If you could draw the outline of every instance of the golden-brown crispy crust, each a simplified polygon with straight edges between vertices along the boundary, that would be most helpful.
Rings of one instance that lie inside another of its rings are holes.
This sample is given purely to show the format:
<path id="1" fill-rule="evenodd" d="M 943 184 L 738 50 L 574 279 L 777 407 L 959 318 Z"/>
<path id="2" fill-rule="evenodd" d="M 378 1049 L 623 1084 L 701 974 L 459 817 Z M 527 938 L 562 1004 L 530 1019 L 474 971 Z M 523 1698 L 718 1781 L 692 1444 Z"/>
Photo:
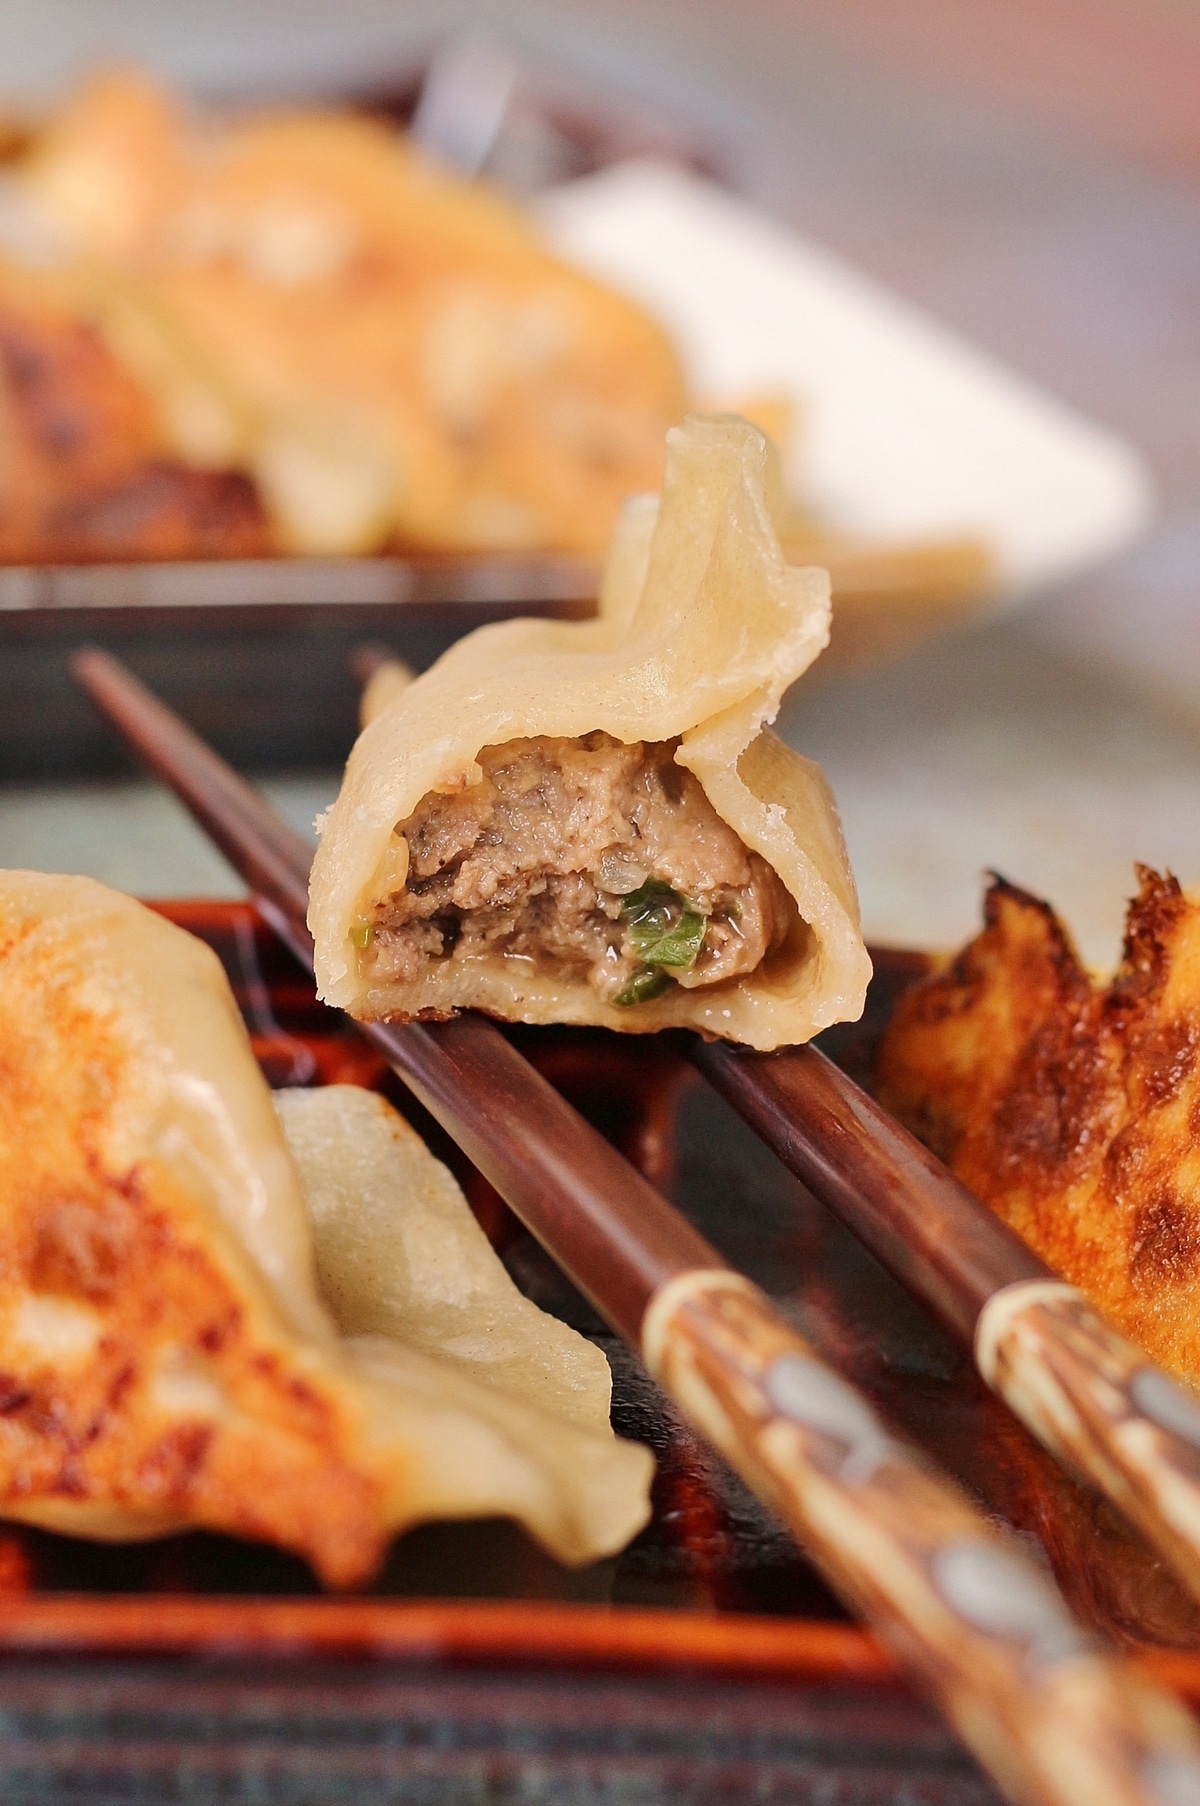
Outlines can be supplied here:
<path id="1" fill-rule="evenodd" d="M 88 81 L 46 129 L 22 173 L 38 208 L 83 262 L 106 273 L 100 292 L 113 342 L 157 402 L 174 449 L 188 461 L 232 463 L 254 475 L 281 550 L 297 553 L 519 549 L 601 552 L 625 496 L 659 487 L 665 431 L 686 411 L 685 378 L 669 336 L 632 302 L 548 254 L 529 218 L 486 183 L 465 182 L 426 160 L 389 127 L 353 114 L 306 108 L 200 126 L 159 84 L 132 71 L 107 71 Z"/>
<path id="2" fill-rule="evenodd" d="M 274 1108 L 220 963 L 211 949 L 140 905 L 84 878 L 0 871 L 0 1516 L 99 1539 L 129 1540 L 197 1526 L 273 1541 L 305 1556 L 330 1584 L 369 1579 L 393 1534 L 430 1518 L 511 1515 L 567 1563 L 593 1560 L 619 1549 L 644 1523 L 652 1460 L 647 1450 L 613 1437 L 608 1419 L 611 1378 L 603 1353 L 522 1298 L 484 1237 L 452 1177 L 384 1101 L 354 1086 L 331 1086 Z"/>
<path id="3" fill-rule="evenodd" d="M 4 448 L 0 481 L 0 560 L 7 562 L 56 562 L 256 556 L 271 550 L 266 520 L 251 480 L 233 471 L 188 469 L 169 454 L 151 401 L 83 316 L 57 300 L 50 287 L 27 279 L 18 294 L 10 282 L 0 294 L 0 385 Z"/>
<path id="4" fill-rule="evenodd" d="M 52 961 L 47 966 L 42 1020 L 31 1022 L 0 1006 L 0 1316 L 4 1364 L 0 1377 L 0 1513 L 98 1534 L 130 1536 L 191 1524 L 279 1543 L 306 1556 L 328 1583 L 354 1584 L 376 1568 L 388 1536 L 381 1485 L 355 1445 L 360 1430 L 352 1403 L 286 1331 L 258 1276 L 227 1235 L 204 1235 L 204 1214 L 160 1161 L 142 1158 L 127 1166 L 115 1153 L 128 1046 L 79 991 L 63 985 Z M 0 947 L 0 999 L 7 960 L 18 953 L 26 969 L 16 995 L 28 994 L 30 951 L 20 931 Z M 76 1056 L 68 1073 L 56 1056 L 66 1043 Z"/>
<path id="5" fill-rule="evenodd" d="M 878 1080 L 882 1099 L 1057 1271 L 1084 1290 L 1107 1315 L 1163 1365 L 1188 1378 L 1200 1378 L 1200 902 L 1187 898 L 1173 877 L 1138 867 L 1139 893 L 1130 906 L 1121 965 L 1107 985 L 1090 979 L 1050 906 L 997 878 L 986 896 L 984 929 L 946 969 L 903 997 L 879 1053 Z"/>

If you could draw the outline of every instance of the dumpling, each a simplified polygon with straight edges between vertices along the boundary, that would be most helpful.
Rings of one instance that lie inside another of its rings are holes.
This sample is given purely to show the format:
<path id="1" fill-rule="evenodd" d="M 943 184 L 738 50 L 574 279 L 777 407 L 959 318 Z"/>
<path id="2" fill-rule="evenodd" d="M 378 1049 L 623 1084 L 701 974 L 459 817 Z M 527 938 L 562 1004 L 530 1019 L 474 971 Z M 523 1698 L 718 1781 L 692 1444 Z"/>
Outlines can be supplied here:
<path id="1" fill-rule="evenodd" d="M 119 72 L 92 78 L 48 128 L 24 172 L 28 191 L 73 249 L 104 269 L 95 304 L 113 344 L 155 396 L 176 453 L 191 464 L 236 466 L 254 475 L 282 548 L 299 554 L 373 551 L 390 541 L 447 549 L 551 548 L 596 554 L 603 548 L 624 493 L 659 481 L 664 431 L 686 408 L 682 368 L 667 335 L 632 302 L 550 255 L 531 220 L 487 182 L 467 182 L 422 157 L 399 133 L 363 116 L 308 108 L 196 128 L 171 98 L 145 77 Z"/>
<path id="2" fill-rule="evenodd" d="M 1048 903 L 996 877 L 985 895 L 983 929 L 953 960 L 902 995 L 879 1050 L 876 1079 L 882 1100 L 1011 1228 L 1154 1360 L 1195 1387 L 1200 1377 L 1200 896 L 1183 892 L 1173 876 L 1138 867 L 1139 893 L 1129 904 L 1122 960 L 1110 980 L 1095 979 L 1084 967 L 1064 926 Z"/>
<path id="3" fill-rule="evenodd" d="M 683 1025 L 766 1049 L 799 1041 L 861 1010 L 870 969 L 836 808 L 820 770 L 765 731 L 785 690 L 827 644 L 831 606 L 826 573 L 786 567 L 772 522 L 777 478 L 768 441 L 744 420 L 693 418 L 670 434 L 662 506 L 641 499 L 628 508 L 610 553 L 598 619 L 581 623 L 515 619 L 467 635 L 369 722 L 354 747 L 338 799 L 324 822 L 312 876 L 310 915 L 321 995 L 365 1020 L 444 1017 L 465 1006 L 517 1021 L 594 1023 L 633 1032 Z"/>
<path id="4" fill-rule="evenodd" d="M 238 471 L 190 468 L 172 457 L 150 398 L 96 331 L 84 284 L 74 272 L 23 266 L 8 256 L 0 256 L 0 417 L 4 442 L 0 467 L 0 561 L 47 562 L 261 556 L 269 550 L 267 526 L 251 484 Z"/>
<path id="5" fill-rule="evenodd" d="M 425 1518 L 512 1515 L 561 1560 L 584 1562 L 620 1548 L 646 1518 L 650 1454 L 613 1436 L 608 1420 L 609 1376 L 603 1354 L 516 1292 L 452 1180 L 384 1101 L 345 1088 L 279 1100 L 290 1153 L 219 962 L 206 946 L 137 903 L 84 878 L 0 873 L 0 1516 L 117 1541 L 197 1525 L 274 1542 L 304 1554 L 329 1584 L 359 1583 L 377 1567 L 392 1533 Z"/>

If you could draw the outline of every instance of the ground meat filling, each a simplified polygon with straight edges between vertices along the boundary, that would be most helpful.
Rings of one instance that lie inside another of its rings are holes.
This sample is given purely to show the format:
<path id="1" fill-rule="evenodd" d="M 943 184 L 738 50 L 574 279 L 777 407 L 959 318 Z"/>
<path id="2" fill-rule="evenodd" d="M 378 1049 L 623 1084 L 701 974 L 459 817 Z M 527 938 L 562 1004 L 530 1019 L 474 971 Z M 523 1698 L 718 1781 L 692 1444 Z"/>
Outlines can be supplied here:
<path id="1" fill-rule="evenodd" d="M 382 903 L 360 932 L 372 983 L 413 982 L 435 961 L 503 957 L 531 962 L 537 971 L 586 980 L 602 1000 L 626 1007 L 680 986 L 707 987 L 750 972 L 784 939 L 795 908 L 777 876 L 717 815 L 694 775 L 673 762 L 677 742 L 625 744 L 597 731 L 581 739 L 531 738 L 481 750 L 477 759 L 482 778 L 451 794 L 429 793 L 396 832 L 409 843 L 409 868 L 405 888 Z"/>

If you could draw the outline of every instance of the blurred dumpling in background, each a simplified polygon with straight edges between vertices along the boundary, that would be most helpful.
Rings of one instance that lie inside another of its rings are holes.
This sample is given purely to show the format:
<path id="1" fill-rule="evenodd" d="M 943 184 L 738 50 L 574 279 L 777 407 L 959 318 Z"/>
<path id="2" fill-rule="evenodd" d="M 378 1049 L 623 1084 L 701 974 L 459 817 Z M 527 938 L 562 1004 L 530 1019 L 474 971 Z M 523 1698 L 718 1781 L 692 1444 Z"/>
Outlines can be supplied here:
<path id="1" fill-rule="evenodd" d="M 271 549 L 271 533 L 251 479 L 235 470 L 192 468 L 176 457 L 151 396 L 105 342 L 73 275 L 0 261 L 0 562 L 92 562 L 124 558 L 164 559 L 256 556 Z"/>
<path id="2" fill-rule="evenodd" d="M 255 479 L 281 551 L 361 553 L 392 545 L 448 549 L 539 548 L 594 552 L 603 548 L 625 495 L 660 486 L 664 432 L 686 409 L 683 375 L 671 341 L 638 307 L 549 255 L 527 217 L 495 191 L 435 168 L 392 129 L 366 118 L 308 108 L 221 125 L 190 119 L 162 89 L 138 74 L 112 73 L 88 82 L 40 136 L 18 179 L 66 255 L 88 266 L 88 303 L 109 345 L 151 398 L 171 453 L 193 468 L 245 471 Z"/>

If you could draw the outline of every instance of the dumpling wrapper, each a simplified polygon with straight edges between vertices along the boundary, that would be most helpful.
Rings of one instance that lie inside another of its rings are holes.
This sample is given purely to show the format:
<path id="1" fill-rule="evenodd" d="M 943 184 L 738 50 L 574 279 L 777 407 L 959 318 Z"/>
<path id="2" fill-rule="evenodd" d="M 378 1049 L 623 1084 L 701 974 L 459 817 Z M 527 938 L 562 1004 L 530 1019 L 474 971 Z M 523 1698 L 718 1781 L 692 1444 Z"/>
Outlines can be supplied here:
<path id="1" fill-rule="evenodd" d="M 641 497 L 628 506 L 610 550 L 597 619 L 580 623 L 521 619 L 488 626 L 465 637 L 367 723 L 352 752 L 338 798 L 324 819 L 312 876 L 309 913 L 320 995 L 362 1019 L 384 1019 L 473 1007 L 513 1021 L 592 1023 L 634 1032 L 684 1025 L 764 1049 L 802 1042 L 827 1026 L 860 1014 L 871 967 L 860 933 L 857 897 L 833 798 L 821 770 L 765 731 L 788 687 L 828 642 L 831 608 L 828 574 L 786 566 L 773 523 L 779 477 L 764 435 L 744 420 L 692 418 L 670 433 L 662 504 Z M 705 990 L 677 987 L 632 1009 L 605 1002 L 582 980 L 501 958 L 437 961 L 418 984 L 372 982 L 370 956 L 355 942 L 363 921 L 406 883 L 409 848 L 397 829 L 428 793 L 470 785 L 480 749 L 531 737 L 583 737 L 598 729 L 624 743 L 680 741 L 675 762 L 693 771 L 718 816 L 776 872 L 796 906 L 787 944 L 752 973 Z"/>
<path id="2" fill-rule="evenodd" d="M 369 1578 L 393 1533 L 428 1518 L 512 1515 L 559 1558 L 576 1564 L 619 1549 L 646 1519 L 651 1459 L 645 1448 L 616 1440 L 608 1423 L 610 1380 L 603 1354 L 517 1293 L 449 1175 L 384 1101 L 347 1087 L 279 1100 L 293 1161 L 219 961 L 207 946 L 135 902 L 85 878 L 0 873 L 0 1515 L 88 1536 L 122 1541 L 197 1526 L 274 1542 L 305 1555 L 331 1585 Z"/>
<path id="3" fill-rule="evenodd" d="M 385 1339 L 457 1367 L 461 1372 L 605 1437 L 609 1433 L 610 1373 L 604 1353 L 576 1332 L 532 1303 L 517 1288 L 477 1222 L 452 1174 L 384 1098 L 351 1084 L 310 1090 L 294 1089 L 273 1093 L 273 1103 L 297 1168 L 310 1224 L 321 1293 L 344 1336 Z"/>
<path id="4" fill-rule="evenodd" d="M 110 342 L 154 397 L 176 454 L 191 464 L 243 467 L 254 476 L 284 550 L 308 555 L 378 551 L 394 535 L 407 544 L 459 550 L 549 548 L 595 553 L 602 548 L 625 492 L 659 480 L 663 431 L 686 407 L 681 365 L 667 334 L 635 304 L 549 254 L 530 219 L 496 188 L 454 176 L 377 120 L 311 108 L 195 127 L 173 97 L 144 76 L 118 71 L 92 77 L 48 126 L 23 171 L 26 193 L 79 256 L 99 267 L 93 307 Z"/>

